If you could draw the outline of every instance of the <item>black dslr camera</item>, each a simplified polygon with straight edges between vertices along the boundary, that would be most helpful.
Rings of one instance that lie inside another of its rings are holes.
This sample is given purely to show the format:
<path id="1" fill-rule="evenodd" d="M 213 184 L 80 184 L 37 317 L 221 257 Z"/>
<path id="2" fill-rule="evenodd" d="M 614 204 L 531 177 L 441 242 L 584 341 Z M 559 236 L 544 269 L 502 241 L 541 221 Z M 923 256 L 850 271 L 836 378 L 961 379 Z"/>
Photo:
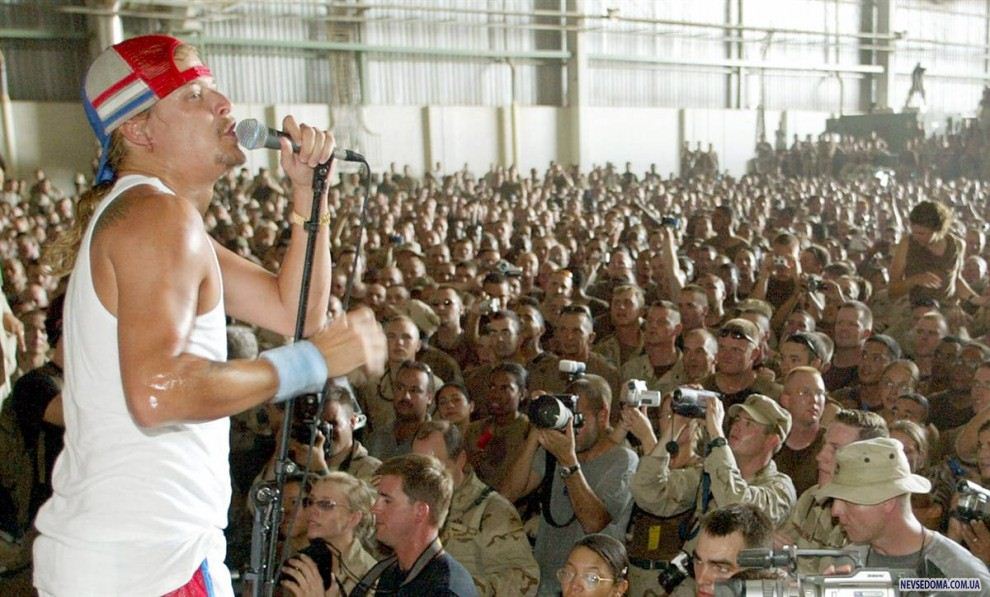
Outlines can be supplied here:
<path id="1" fill-rule="evenodd" d="M 332 568 L 333 554 L 329 545 L 326 541 L 320 538 L 316 538 L 311 540 L 310 544 L 301 550 L 294 556 L 290 558 L 286 561 L 286 565 L 291 565 L 291 561 L 300 554 L 304 554 L 310 557 L 316 565 L 320 574 L 323 585 L 324 591 L 329 590 L 332 580 Z M 282 581 L 291 578 L 283 572 L 279 572 L 278 584 L 281 585 Z"/>
<path id="2" fill-rule="evenodd" d="M 325 447 L 329 447 L 332 437 L 332 426 L 322 418 L 320 394 L 305 394 L 296 398 L 293 413 L 293 420 L 291 430 L 291 438 L 304 445 L 313 445 L 316 440 L 316 431 L 321 432 L 325 439 Z"/>
<path id="3" fill-rule="evenodd" d="M 562 394 L 552 395 L 548 394 L 540 396 L 530 402 L 528 416 L 532 424 L 538 428 L 545 429 L 561 430 L 565 429 L 569 421 L 573 420 L 573 428 L 580 428 L 583 424 L 583 415 L 577 411 L 577 396 L 572 394 Z"/>

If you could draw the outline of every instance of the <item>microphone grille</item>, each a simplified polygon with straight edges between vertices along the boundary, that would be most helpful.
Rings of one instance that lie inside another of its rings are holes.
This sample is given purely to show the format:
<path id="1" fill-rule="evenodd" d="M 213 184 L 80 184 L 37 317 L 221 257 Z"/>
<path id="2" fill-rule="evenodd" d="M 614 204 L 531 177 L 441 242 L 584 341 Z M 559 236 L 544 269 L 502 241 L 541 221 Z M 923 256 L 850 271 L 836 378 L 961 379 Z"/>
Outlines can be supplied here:
<path id="1" fill-rule="evenodd" d="M 235 132 L 237 138 L 240 144 L 246 148 L 252 150 L 264 147 L 267 134 L 267 128 L 255 119 L 246 119 L 239 122 L 236 127 Z"/>

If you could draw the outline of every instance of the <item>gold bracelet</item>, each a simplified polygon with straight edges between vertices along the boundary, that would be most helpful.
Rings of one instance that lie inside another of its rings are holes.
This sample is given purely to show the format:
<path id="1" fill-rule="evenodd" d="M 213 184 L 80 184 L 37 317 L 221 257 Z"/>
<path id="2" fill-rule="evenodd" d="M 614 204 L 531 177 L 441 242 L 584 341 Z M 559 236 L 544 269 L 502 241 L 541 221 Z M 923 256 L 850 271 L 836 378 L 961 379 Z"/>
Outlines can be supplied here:
<path id="1" fill-rule="evenodd" d="M 302 216 L 293 210 L 290 217 L 291 224 L 306 225 L 308 221 Z M 323 212 L 320 217 L 318 224 L 320 226 L 329 226 L 332 217 L 329 212 Z"/>

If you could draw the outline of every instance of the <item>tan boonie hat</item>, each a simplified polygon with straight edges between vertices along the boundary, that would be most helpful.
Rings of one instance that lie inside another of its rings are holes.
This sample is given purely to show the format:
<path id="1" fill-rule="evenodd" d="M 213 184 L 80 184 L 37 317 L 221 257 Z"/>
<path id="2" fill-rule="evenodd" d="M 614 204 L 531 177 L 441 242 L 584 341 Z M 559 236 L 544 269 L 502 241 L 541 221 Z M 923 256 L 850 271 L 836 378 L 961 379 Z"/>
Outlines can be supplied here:
<path id="1" fill-rule="evenodd" d="M 819 489 L 815 494 L 818 501 L 823 501 L 828 498 L 837 498 L 851 503 L 863 505 L 874 505 L 906 493 L 927 493 L 931 491 L 931 482 L 920 475 L 912 473 L 901 442 L 888 438 L 877 438 L 852 443 L 839 449 L 836 454 L 836 470 L 831 482 Z"/>
<path id="2" fill-rule="evenodd" d="M 758 394 L 751 394 L 746 399 L 744 403 L 731 406 L 727 411 L 730 418 L 736 417 L 742 409 L 756 422 L 769 427 L 776 433 L 783 443 L 790 431 L 792 423 L 791 415 L 774 400 L 764 395 Z"/>
<path id="3" fill-rule="evenodd" d="M 729 320 L 721 326 L 718 336 L 721 336 L 727 333 L 732 334 L 737 334 L 743 336 L 755 345 L 760 346 L 762 335 L 758 327 L 752 322 L 746 319 L 739 318 L 735 318 Z"/>

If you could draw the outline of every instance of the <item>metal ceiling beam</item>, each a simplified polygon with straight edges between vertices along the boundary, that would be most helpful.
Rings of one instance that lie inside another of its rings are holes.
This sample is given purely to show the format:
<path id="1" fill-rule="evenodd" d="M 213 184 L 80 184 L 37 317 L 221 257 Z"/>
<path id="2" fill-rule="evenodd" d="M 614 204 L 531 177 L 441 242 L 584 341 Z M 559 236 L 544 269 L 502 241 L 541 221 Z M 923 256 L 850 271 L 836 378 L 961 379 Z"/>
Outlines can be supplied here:
<path id="1" fill-rule="evenodd" d="M 489 59 L 542 60 L 567 60 L 570 56 L 570 52 L 557 50 L 508 51 L 467 48 L 436 48 L 412 46 L 386 46 L 347 42 L 232 38 L 205 36 L 180 36 L 187 41 L 199 46 L 294 49 L 296 50 L 358 52 L 400 55 L 415 55 Z"/>
<path id="2" fill-rule="evenodd" d="M 50 41 L 73 40 L 83 40 L 87 38 L 86 33 L 67 31 L 59 32 L 34 29 L 12 28 L 0 28 L 0 39 L 12 39 L 31 40 Z"/>
<path id="3" fill-rule="evenodd" d="M 590 54 L 589 60 L 599 62 L 685 66 L 690 66 L 710 68 L 739 68 L 776 71 L 833 72 L 837 73 L 882 74 L 885 69 L 875 65 L 816 63 L 790 63 L 771 61 L 732 59 L 702 60 L 697 59 L 662 56 L 640 56 L 597 54 Z"/>

